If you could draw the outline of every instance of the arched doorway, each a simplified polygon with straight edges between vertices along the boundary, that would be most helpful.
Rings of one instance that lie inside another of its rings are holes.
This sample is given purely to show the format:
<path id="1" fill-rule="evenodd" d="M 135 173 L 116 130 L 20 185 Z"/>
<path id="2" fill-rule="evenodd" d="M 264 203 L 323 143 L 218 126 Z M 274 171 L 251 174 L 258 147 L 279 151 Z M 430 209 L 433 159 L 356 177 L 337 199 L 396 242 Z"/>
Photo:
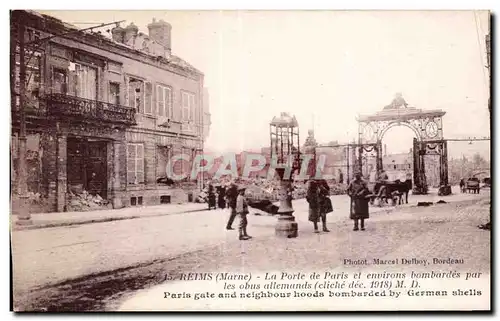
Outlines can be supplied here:
<path id="1" fill-rule="evenodd" d="M 425 173 L 425 163 L 424 156 L 429 155 L 438 155 L 439 159 L 440 189 L 439 193 L 443 195 L 447 195 L 451 194 L 451 188 L 448 183 L 447 143 L 443 138 L 442 117 L 446 113 L 441 110 L 423 110 L 408 106 L 400 94 L 395 97 L 392 103 L 384 107 L 382 111 L 376 113 L 371 115 L 363 115 L 358 117 L 358 144 L 356 144 L 358 155 L 355 167 L 361 172 L 363 172 L 363 153 L 375 151 L 377 174 L 383 169 L 382 158 L 382 140 L 387 131 L 391 128 L 397 126 L 405 126 L 411 129 L 415 135 L 413 142 L 413 194 L 426 194 L 428 190 Z"/>

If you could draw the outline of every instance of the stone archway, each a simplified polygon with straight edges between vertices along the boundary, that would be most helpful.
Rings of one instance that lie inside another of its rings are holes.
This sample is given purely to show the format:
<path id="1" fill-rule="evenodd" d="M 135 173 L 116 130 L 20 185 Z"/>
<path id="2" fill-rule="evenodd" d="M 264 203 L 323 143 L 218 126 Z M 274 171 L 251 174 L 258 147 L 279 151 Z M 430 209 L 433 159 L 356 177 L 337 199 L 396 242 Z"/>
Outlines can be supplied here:
<path id="1" fill-rule="evenodd" d="M 382 160 L 382 138 L 389 129 L 396 126 L 405 126 L 409 128 L 414 132 L 416 137 L 413 144 L 413 161 L 414 166 L 413 180 L 413 194 L 426 194 L 428 189 L 425 174 L 425 166 L 424 155 L 440 155 L 440 194 L 447 195 L 451 193 L 451 189 L 448 184 L 448 174 L 447 145 L 443 137 L 442 117 L 446 114 L 441 110 L 425 110 L 409 107 L 400 94 L 398 94 L 391 104 L 384 107 L 382 111 L 376 113 L 371 115 L 361 115 L 357 117 L 358 125 L 358 157 L 357 164 L 358 170 L 362 171 L 362 158 L 363 152 L 374 150 L 376 154 L 376 170 L 379 174 L 383 167 Z"/>

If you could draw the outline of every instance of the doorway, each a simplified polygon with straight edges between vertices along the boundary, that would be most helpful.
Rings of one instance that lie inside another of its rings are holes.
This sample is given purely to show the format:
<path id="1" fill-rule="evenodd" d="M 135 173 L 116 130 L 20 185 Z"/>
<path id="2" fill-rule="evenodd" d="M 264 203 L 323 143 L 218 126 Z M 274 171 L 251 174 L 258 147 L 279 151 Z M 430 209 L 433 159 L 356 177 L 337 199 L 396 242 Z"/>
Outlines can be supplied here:
<path id="1" fill-rule="evenodd" d="M 68 138 L 67 149 L 67 169 L 68 185 L 70 189 L 79 190 L 84 190 L 93 195 L 98 195 L 105 199 L 107 198 L 107 141 L 92 140 L 84 138 Z"/>

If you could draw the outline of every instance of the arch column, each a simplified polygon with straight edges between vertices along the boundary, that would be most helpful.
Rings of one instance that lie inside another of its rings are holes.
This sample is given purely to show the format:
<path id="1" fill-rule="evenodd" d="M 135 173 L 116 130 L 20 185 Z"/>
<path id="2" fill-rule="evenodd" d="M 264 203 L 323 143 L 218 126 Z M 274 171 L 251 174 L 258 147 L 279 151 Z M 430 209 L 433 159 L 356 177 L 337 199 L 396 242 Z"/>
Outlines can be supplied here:
<path id="1" fill-rule="evenodd" d="M 382 160 L 383 156 L 382 145 L 381 140 L 378 140 L 376 146 L 375 145 L 376 151 L 376 172 L 378 176 L 380 172 L 383 168 L 383 164 Z"/>

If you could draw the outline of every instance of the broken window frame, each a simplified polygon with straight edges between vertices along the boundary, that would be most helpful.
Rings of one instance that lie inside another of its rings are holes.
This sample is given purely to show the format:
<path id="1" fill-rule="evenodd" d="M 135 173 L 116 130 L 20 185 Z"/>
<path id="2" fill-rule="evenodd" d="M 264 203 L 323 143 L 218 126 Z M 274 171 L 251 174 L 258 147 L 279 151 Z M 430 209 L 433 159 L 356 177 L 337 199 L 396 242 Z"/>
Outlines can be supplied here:
<path id="1" fill-rule="evenodd" d="M 113 104 L 114 105 L 120 105 L 120 101 L 121 85 L 119 82 L 115 82 L 111 81 L 109 82 L 108 99 L 109 103 Z M 113 88 L 117 89 L 116 90 L 116 92 L 113 92 Z"/>
<path id="2" fill-rule="evenodd" d="M 87 64 L 79 62 L 70 62 L 70 67 L 67 71 L 73 72 L 72 78 L 75 97 L 91 100 L 97 100 L 99 95 L 98 94 L 98 79 L 99 75 L 98 68 L 94 66 Z M 71 69 L 74 64 L 74 71 Z"/>
<path id="3" fill-rule="evenodd" d="M 51 93 L 55 93 L 62 94 L 66 95 L 68 92 L 68 70 L 58 67 L 53 66 L 55 67 L 52 67 L 51 88 Z M 64 76 L 64 81 L 65 82 L 61 83 L 61 87 L 60 90 L 55 90 L 60 88 L 56 88 L 56 79 L 55 75 L 58 73 Z"/>
<path id="4" fill-rule="evenodd" d="M 39 98 L 42 85 L 43 57 L 43 51 L 39 50 L 33 50 L 25 49 L 26 76 L 25 91 L 25 101 L 29 107 L 35 108 L 39 108 Z M 20 101 L 20 47 L 16 45 L 14 61 L 14 87 L 15 105 L 18 109 Z M 31 92 L 32 95 L 28 96 Z"/>
<path id="5" fill-rule="evenodd" d="M 129 107 L 135 108 L 136 112 L 144 114 L 144 110 L 146 97 L 145 84 L 145 80 L 138 77 L 126 75 L 126 102 Z M 130 85 L 131 81 L 138 82 L 142 83 L 140 89 L 142 89 L 142 94 L 136 90 L 133 93 L 133 97 L 131 97 Z M 138 102 L 139 99 L 139 104 Z"/>

